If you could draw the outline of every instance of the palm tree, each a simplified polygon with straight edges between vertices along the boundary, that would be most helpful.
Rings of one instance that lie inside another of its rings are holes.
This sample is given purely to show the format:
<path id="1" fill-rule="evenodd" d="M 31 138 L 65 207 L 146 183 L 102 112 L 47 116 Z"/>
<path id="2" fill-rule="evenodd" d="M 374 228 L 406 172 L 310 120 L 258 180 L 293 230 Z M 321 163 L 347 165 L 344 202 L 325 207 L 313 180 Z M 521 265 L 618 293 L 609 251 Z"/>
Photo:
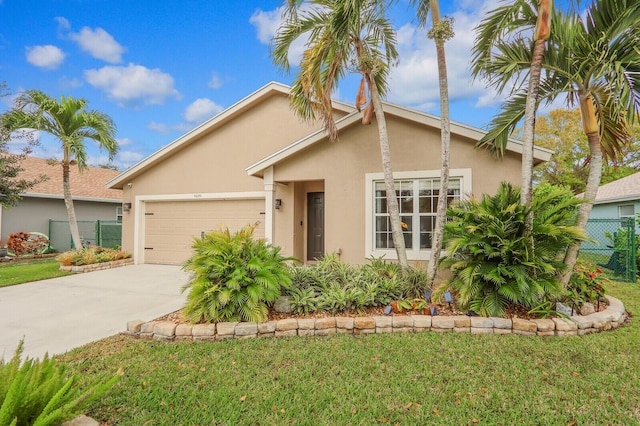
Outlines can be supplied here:
<path id="1" fill-rule="evenodd" d="M 365 110 L 364 121 L 369 120 L 371 109 L 375 114 L 379 136 L 388 210 L 391 224 L 393 241 L 400 266 L 404 271 L 408 265 L 393 175 L 386 122 L 381 100 L 387 92 L 386 80 L 390 66 L 397 58 L 395 33 L 385 16 L 385 2 L 374 0 L 313 0 L 304 3 L 309 7 L 303 10 L 299 9 L 300 1 L 289 0 L 284 22 L 274 38 L 272 54 L 275 64 L 288 71 L 290 67 L 288 56 L 291 44 L 301 36 L 308 36 L 307 46 L 300 64 L 300 68 L 292 87 L 291 98 L 292 107 L 301 118 L 310 121 L 320 118 L 332 141 L 338 138 L 330 97 L 346 73 L 352 70 L 362 75 L 362 82 L 357 104 L 359 109 L 365 88 L 370 95 L 370 103 Z"/>
<path id="2" fill-rule="evenodd" d="M 593 0 L 583 15 L 576 13 L 566 14 L 559 11 L 552 17 L 553 30 L 542 63 L 545 74 L 540 83 L 539 98 L 551 103 L 559 94 L 566 94 L 568 106 L 580 105 L 583 127 L 590 146 L 590 168 L 584 195 L 585 202 L 579 209 L 577 224 L 581 229 L 585 228 L 601 179 L 603 161 L 616 158 L 624 145 L 630 142 L 631 125 L 637 118 L 640 111 L 640 52 L 637 47 L 640 40 L 640 0 Z M 483 64 L 486 73 L 503 82 L 511 81 L 530 68 L 532 56 L 530 46 L 520 38 L 508 41 L 497 41 L 492 58 Z M 502 106 L 501 110 L 492 122 L 492 127 L 484 142 L 498 153 L 504 152 L 508 136 L 524 114 L 526 95 L 521 89 Z M 565 258 L 567 270 L 562 279 L 563 283 L 568 283 L 580 248 L 579 242 L 568 249 Z"/>
<path id="3" fill-rule="evenodd" d="M 71 162 L 75 161 L 80 171 L 87 168 L 87 154 L 84 142 L 86 138 L 94 141 L 109 154 L 110 160 L 114 157 L 118 148 L 115 138 L 116 127 L 111 118 L 105 114 L 95 110 L 87 111 L 87 100 L 62 96 L 60 102 L 38 90 L 27 90 L 16 99 L 14 108 L 0 116 L 0 125 L 5 131 L 10 132 L 23 129 L 30 129 L 45 132 L 57 138 L 61 142 L 63 153 L 62 163 L 64 200 L 68 215 L 71 234 L 73 243 L 76 248 L 82 248 L 69 181 L 69 173 Z"/>
<path id="4" fill-rule="evenodd" d="M 444 43 L 453 37 L 452 20 L 440 20 L 439 0 L 412 0 L 412 4 L 417 4 L 417 17 L 420 26 L 425 28 L 429 10 L 431 11 L 432 19 L 432 28 L 427 35 L 435 40 L 438 69 L 441 116 L 441 162 L 440 185 L 435 226 L 433 232 L 430 258 L 427 270 L 427 285 L 432 285 L 435 279 L 442 249 L 444 226 L 446 222 L 447 201 L 450 165 L 450 123 L 449 104 L 448 83 Z"/>
<path id="5" fill-rule="evenodd" d="M 497 86 L 499 90 L 503 90 L 506 82 L 500 74 L 489 74 L 485 66 L 491 59 L 493 47 L 497 44 L 505 42 L 508 38 L 527 30 L 533 28 L 533 46 L 530 67 L 526 70 L 529 75 L 528 89 L 525 103 L 524 120 L 522 139 L 523 150 L 522 157 L 521 188 L 521 204 L 527 207 L 531 206 L 533 189 L 532 184 L 535 116 L 538 104 L 538 95 L 543 58 L 547 42 L 551 32 L 551 16 L 553 9 L 553 0 L 517 0 L 512 4 L 500 7 L 490 12 L 476 29 L 478 36 L 473 50 L 472 71 L 474 77 L 481 76 L 487 77 L 490 84 Z M 479 143 L 493 143 L 498 135 L 490 132 Z M 533 222 L 533 218 L 530 214 L 527 218 L 528 231 Z M 507 138 L 513 129 L 511 127 L 509 133 L 499 133 L 500 137 Z M 498 142 L 502 147 L 506 146 L 506 139 Z"/>

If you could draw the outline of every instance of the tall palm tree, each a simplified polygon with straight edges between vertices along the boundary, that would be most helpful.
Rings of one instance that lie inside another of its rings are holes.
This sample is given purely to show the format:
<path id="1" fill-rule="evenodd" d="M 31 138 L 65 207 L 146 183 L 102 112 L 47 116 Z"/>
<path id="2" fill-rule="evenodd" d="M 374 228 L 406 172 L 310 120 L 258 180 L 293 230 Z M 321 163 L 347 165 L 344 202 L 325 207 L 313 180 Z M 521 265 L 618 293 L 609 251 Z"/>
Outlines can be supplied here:
<path id="1" fill-rule="evenodd" d="M 584 130 L 590 146 L 590 169 L 584 195 L 585 202 L 579 209 L 577 225 L 584 230 L 601 180 L 603 161 L 615 158 L 625 144 L 630 142 L 630 126 L 637 118 L 640 111 L 640 51 L 637 46 L 640 42 L 640 0 L 593 0 L 583 14 L 573 13 L 567 14 L 557 11 L 552 18 L 553 31 L 542 64 L 545 74 L 540 83 L 539 99 L 551 102 L 562 93 L 566 95 L 568 106 L 579 104 Z M 484 65 L 487 73 L 504 82 L 511 81 L 530 68 L 532 55 L 529 43 L 518 38 L 508 41 L 500 41 L 494 45 L 495 53 Z M 523 117 L 527 94 L 520 90 L 502 106 L 501 110 L 492 122 L 492 128 L 485 142 L 498 153 L 503 152 L 509 135 L 515 125 Z M 565 258 L 567 269 L 561 280 L 566 284 L 570 277 L 581 245 L 575 244 L 568 249 Z"/>
<path id="2" fill-rule="evenodd" d="M 488 13 L 476 29 L 478 36 L 473 51 L 472 72 L 475 77 L 482 76 L 487 78 L 489 83 L 503 90 L 506 82 L 501 74 L 489 74 L 485 66 L 491 59 L 493 48 L 496 44 L 507 42 L 510 37 L 522 37 L 522 32 L 533 29 L 532 40 L 533 46 L 530 66 L 526 69 L 529 79 L 525 104 L 522 140 L 523 145 L 521 179 L 521 204 L 530 207 L 532 202 L 532 192 L 534 137 L 535 118 L 538 104 L 538 95 L 543 57 L 551 31 L 551 17 L 553 10 L 553 0 L 516 0 L 511 4 L 500 7 Z M 497 142 L 503 149 L 506 144 L 506 139 L 514 129 L 510 127 L 509 133 L 503 132 L 497 134 L 491 131 L 480 142 L 481 144 L 494 143 L 496 137 L 506 138 Z M 533 225 L 533 219 L 530 213 L 527 218 L 528 230 Z M 509 123 L 512 127 L 518 123 Z"/>
<path id="3" fill-rule="evenodd" d="M 75 161 L 80 171 L 87 168 L 87 153 L 84 143 L 86 138 L 94 141 L 109 154 L 111 160 L 119 149 L 115 138 L 116 126 L 110 117 L 98 111 L 85 109 L 88 104 L 86 100 L 62 96 L 59 101 L 38 90 L 27 90 L 16 99 L 14 108 L 0 116 L 0 125 L 6 131 L 11 132 L 22 129 L 30 129 L 45 132 L 57 138 L 61 143 L 63 154 L 62 164 L 64 201 L 67 211 L 73 244 L 77 248 L 82 248 L 74 207 L 69 180 L 69 173 L 71 162 Z"/>
<path id="4" fill-rule="evenodd" d="M 289 0 L 284 22 L 274 37 L 272 55 L 275 64 L 288 71 L 290 66 L 288 57 L 291 43 L 305 35 L 308 39 L 299 70 L 291 90 L 291 102 L 293 108 L 299 116 L 308 121 L 322 120 L 331 140 L 338 138 L 331 102 L 331 95 L 347 72 L 352 70 L 362 75 L 362 89 L 368 91 L 371 101 L 365 110 L 364 119 L 368 120 L 368 114 L 372 109 L 375 114 L 378 129 L 388 209 L 391 224 L 393 241 L 400 266 L 404 271 L 408 265 L 394 181 L 385 116 L 382 105 L 382 99 L 387 91 L 386 81 L 390 65 L 397 60 L 396 40 L 394 31 L 386 18 L 384 2 L 377 0 L 312 0 L 305 3 L 306 9 L 299 9 L 300 1 Z M 361 102 L 363 93 L 359 93 L 357 107 Z"/>
<path id="5" fill-rule="evenodd" d="M 417 5 L 417 14 L 418 22 L 421 27 L 426 27 L 428 12 L 431 11 L 432 19 L 432 27 L 428 34 L 429 37 L 434 39 L 436 47 L 436 53 L 438 68 L 441 117 L 441 162 L 440 185 L 435 226 L 433 232 L 430 258 L 427 270 L 427 279 L 428 285 L 432 285 L 435 279 L 442 249 L 444 226 L 446 222 L 447 200 L 449 182 L 450 160 L 450 123 L 449 104 L 448 81 L 444 43 L 454 36 L 452 25 L 452 20 L 441 20 L 438 0 L 412 0 L 412 3 Z"/>

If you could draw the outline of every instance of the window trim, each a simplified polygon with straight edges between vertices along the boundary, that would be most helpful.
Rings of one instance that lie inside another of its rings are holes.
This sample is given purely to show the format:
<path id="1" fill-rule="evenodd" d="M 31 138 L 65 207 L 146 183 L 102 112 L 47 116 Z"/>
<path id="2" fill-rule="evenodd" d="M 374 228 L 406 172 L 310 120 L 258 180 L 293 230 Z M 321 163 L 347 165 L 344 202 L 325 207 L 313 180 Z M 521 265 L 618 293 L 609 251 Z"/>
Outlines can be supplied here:
<path id="1" fill-rule="evenodd" d="M 620 219 L 625 218 L 631 218 L 635 219 L 636 215 L 635 206 L 634 204 L 627 204 L 623 205 L 618 205 L 618 216 Z M 622 207 L 623 209 L 625 207 L 631 207 L 633 210 L 633 214 L 629 215 L 623 215 L 621 211 Z"/>
<path id="2" fill-rule="evenodd" d="M 384 173 L 367 173 L 365 176 L 365 257 L 383 257 L 388 260 L 397 260 L 397 255 L 395 249 L 374 249 L 374 237 L 375 231 L 374 227 L 375 215 L 374 204 L 375 182 L 384 179 Z M 450 179 L 460 179 L 460 198 L 463 200 L 468 199 L 472 191 L 472 169 L 468 168 L 450 170 Z M 409 179 L 413 180 L 418 179 L 431 179 L 440 177 L 440 170 L 426 170 L 422 171 L 412 171 L 394 172 L 394 180 Z M 418 248 L 407 249 L 407 256 L 408 260 L 419 261 L 425 261 L 430 259 L 431 255 L 431 249 L 422 249 Z"/>

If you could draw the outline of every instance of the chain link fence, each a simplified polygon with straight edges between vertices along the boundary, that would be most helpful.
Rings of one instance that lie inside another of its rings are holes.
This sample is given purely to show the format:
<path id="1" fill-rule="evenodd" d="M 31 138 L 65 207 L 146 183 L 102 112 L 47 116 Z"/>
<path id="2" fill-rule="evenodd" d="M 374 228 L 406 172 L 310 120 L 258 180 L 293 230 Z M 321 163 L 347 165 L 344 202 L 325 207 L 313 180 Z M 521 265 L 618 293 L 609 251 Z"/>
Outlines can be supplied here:
<path id="1" fill-rule="evenodd" d="M 586 229 L 587 234 L 592 241 L 582 243 L 580 251 L 580 259 L 591 262 L 604 270 L 610 278 L 632 282 L 636 282 L 637 268 L 637 247 L 635 221 L 633 218 L 589 219 Z"/>
<path id="2" fill-rule="evenodd" d="M 80 220 L 78 223 L 79 231 L 83 246 L 89 246 L 94 245 L 112 248 L 117 246 L 121 246 L 122 228 L 121 222 L 115 221 L 102 220 L 88 221 Z M 74 247 L 70 233 L 69 222 L 49 219 L 49 233 L 50 244 L 56 251 L 61 252 L 70 250 Z"/>

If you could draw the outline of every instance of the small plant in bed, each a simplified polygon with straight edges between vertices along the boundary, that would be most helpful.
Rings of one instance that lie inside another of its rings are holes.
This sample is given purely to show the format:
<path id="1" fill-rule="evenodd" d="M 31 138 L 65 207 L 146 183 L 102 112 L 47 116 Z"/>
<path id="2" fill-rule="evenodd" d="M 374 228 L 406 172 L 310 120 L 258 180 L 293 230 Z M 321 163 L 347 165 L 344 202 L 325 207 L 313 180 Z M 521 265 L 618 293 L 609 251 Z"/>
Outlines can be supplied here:
<path id="1" fill-rule="evenodd" d="M 57 259 L 62 266 L 79 266 L 112 261 L 130 258 L 132 255 L 117 248 L 108 248 L 96 246 L 91 246 L 77 250 L 73 250 L 62 253 L 56 257 Z"/>

